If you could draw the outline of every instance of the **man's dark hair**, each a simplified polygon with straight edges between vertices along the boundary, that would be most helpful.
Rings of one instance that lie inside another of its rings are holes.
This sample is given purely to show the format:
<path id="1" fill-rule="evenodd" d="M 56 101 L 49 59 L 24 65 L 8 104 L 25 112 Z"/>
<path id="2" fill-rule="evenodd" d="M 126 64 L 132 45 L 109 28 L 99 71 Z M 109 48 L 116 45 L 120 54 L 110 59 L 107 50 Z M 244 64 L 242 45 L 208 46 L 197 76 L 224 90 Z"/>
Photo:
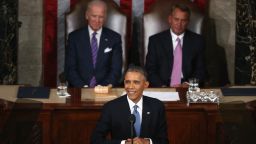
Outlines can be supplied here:
<path id="1" fill-rule="evenodd" d="M 188 14 L 190 18 L 191 12 L 191 11 L 189 7 L 187 5 L 179 3 L 175 3 L 177 4 L 173 4 L 171 7 L 170 15 L 171 14 L 173 13 L 175 9 L 179 9 L 184 12 L 188 13 Z"/>
<path id="2" fill-rule="evenodd" d="M 147 81 L 147 73 L 144 68 L 143 68 L 139 66 L 133 65 L 129 65 L 129 66 L 125 72 L 125 76 L 128 72 L 136 72 L 140 73 L 144 76 L 146 81 Z"/>

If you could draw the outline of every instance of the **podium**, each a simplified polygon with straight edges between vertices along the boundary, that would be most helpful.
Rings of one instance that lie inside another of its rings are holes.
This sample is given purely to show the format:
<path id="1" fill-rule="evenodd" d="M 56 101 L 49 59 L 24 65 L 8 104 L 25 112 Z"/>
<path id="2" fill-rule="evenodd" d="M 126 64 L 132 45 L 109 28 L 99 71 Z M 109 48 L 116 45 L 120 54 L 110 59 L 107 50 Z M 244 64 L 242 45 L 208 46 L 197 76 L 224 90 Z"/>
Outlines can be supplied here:
<path id="1" fill-rule="evenodd" d="M 24 143 L 33 143 L 36 139 L 38 143 L 45 144 L 89 144 L 92 131 L 95 127 L 103 106 L 108 100 L 94 100 L 93 98 L 94 94 L 92 88 L 82 89 L 73 88 L 68 90 L 72 97 L 60 98 L 56 95 L 56 89 L 51 89 L 50 95 L 48 99 L 16 99 L 15 90 L 17 91 L 18 87 L 10 86 L 0 87 L 0 141 L 4 141 L 16 143 L 20 143 L 24 141 Z M 168 135 L 170 143 L 175 144 L 184 144 L 188 143 L 205 144 L 215 144 L 217 135 L 217 125 L 221 123 L 221 121 L 217 104 L 192 104 L 187 107 L 185 93 L 186 95 L 186 89 L 182 88 L 172 89 L 152 88 L 153 91 L 179 91 L 180 101 L 164 102 L 166 113 L 168 128 Z M 121 88 L 115 88 L 111 91 L 118 95 L 122 93 L 125 90 Z"/>

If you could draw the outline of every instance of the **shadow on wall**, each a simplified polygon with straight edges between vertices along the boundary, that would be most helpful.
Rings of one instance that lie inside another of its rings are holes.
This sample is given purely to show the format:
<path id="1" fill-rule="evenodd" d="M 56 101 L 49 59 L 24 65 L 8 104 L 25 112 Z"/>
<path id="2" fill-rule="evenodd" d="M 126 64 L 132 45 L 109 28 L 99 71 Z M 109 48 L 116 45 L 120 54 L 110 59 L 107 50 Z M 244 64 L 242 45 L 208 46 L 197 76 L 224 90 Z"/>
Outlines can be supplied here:
<path id="1" fill-rule="evenodd" d="M 224 86 L 229 84 L 230 82 L 228 76 L 227 66 L 227 62 L 226 58 L 225 49 L 217 44 L 216 37 L 216 28 L 214 20 L 210 18 L 206 18 L 205 21 L 205 23 L 203 31 L 203 35 L 205 39 L 206 45 L 205 55 L 206 59 L 206 67 L 208 78 L 206 85 L 207 86 L 215 87 L 220 86 Z"/>

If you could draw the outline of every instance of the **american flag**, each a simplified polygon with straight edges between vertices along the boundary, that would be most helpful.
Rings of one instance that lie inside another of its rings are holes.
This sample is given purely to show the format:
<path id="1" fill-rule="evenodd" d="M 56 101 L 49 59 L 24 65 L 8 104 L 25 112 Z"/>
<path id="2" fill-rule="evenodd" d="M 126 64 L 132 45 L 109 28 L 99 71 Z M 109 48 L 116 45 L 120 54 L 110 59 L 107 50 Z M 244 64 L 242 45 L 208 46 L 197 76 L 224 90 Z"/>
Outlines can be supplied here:
<path id="1" fill-rule="evenodd" d="M 58 82 L 58 75 L 64 71 L 64 64 L 65 42 L 65 13 L 69 11 L 79 0 L 43 0 L 44 12 L 44 35 L 42 55 L 43 59 L 43 78 L 44 86 L 55 87 Z M 130 25 L 134 17 L 141 17 L 145 11 L 147 11 L 152 4 L 158 0 L 113 0 L 119 5 L 121 10 L 128 16 L 128 23 Z M 190 0 L 197 4 L 199 8 L 200 8 L 203 12 L 206 6 L 207 0 Z M 128 24 L 128 29 L 130 28 Z"/>

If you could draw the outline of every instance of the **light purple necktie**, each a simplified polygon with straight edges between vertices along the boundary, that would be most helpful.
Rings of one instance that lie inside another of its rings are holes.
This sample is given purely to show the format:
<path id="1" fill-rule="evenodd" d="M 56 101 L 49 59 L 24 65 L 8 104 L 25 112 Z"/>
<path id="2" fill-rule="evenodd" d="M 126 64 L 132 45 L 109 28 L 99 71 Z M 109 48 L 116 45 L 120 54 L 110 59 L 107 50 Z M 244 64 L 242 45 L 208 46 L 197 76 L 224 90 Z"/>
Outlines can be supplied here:
<path id="1" fill-rule="evenodd" d="M 181 79 L 182 67 L 182 53 L 181 40 L 178 38 L 176 39 L 177 43 L 176 47 L 173 53 L 174 57 L 172 71 L 170 86 L 173 86 L 181 83 Z"/>
<path id="2" fill-rule="evenodd" d="M 92 57 L 94 69 L 96 64 L 97 58 L 98 47 L 96 35 L 98 33 L 94 32 L 92 35 L 91 44 Z M 90 81 L 90 82 L 89 86 L 91 87 L 95 87 L 97 82 L 96 83 L 96 79 L 94 75 Z"/>

